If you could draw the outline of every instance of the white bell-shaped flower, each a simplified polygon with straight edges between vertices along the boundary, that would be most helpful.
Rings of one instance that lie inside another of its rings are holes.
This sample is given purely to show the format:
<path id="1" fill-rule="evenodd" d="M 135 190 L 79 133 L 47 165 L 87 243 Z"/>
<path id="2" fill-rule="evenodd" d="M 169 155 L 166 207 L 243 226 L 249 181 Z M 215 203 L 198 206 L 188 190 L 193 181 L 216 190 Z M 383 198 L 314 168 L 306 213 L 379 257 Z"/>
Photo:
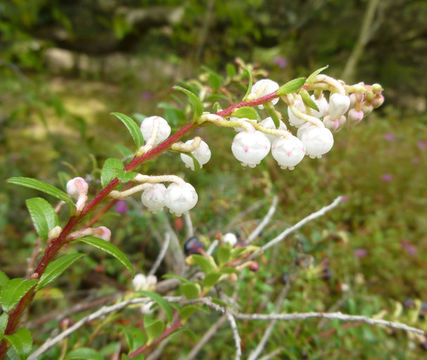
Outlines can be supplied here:
<path id="1" fill-rule="evenodd" d="M 257 99 L 270 94 L 278 90 L 280 85 L 276 82 L 270 79 L 262 79 L 253 84 L 250 95 L 249 94 L 250 99 Z M 279 100 L 279 98 L 274 98 L 271 102 L 274 106 Z M 257 106 L 261 109 L 263 108 L 263 105 L 261 105 Z"/>
<path id="2" fill-rule="evenodd" d="M 198 200 L 198 196 L 196 191 L 192 185 L 188 183 L 173 183 L 168 186 L 166 191 L 165 198 L 165 205 L 169 208 L 170 212 L 175 214 L 177 216 L 181 216 L 185 212 L 191 210 L 196 204 Z"/>
<path id="3" fill-rule="evenodd" d="M 231 233 L 225 233 L 227 234 L 223 235 L 222 240 L 226 243 L 230 244 L 233 247 L 237 244 L 238 240 L 235 234 L 230 232 Z"/>
<path id="4" fill-rule="evenodd" d="M 149 290 L 153 288 L 156 285 L 157 281 L 157 277 L 153 275 L 146 276 L 141 273 L 137 273 L 139 274 L 136 274 L 132 281 L 132 285 L 135 291 L 145 290 Z"/>
<path id="5" fill-rule="evenodd" d="M 255 167 L 257 165 L 266 157 L 270 150 L 271 146 L 270 142 L 263 132 L 257 131 L 244 131 L 239 133 L 234 137 L 231 148 L 233 154 L 236 159 L 240 161 L 243 166 Z"/>
<path id="6" fill-rule="evenodd" d="M 349 109 L 350 105 L 350 100 L 349 96 L 342 94 L 338 93 L 334 93 L 330 96 L 329 101 L 329 114 L 330 118 L 334 120 L 338 118 L 344 114 Z"/>
<path id="7" fill-rule="evenodd" d="M 267 118 L 261 121 L 261 125 L 268 129 L 276 129 L 273 119 L 271 117 L 267 117 Z M 271 144 L 277 137 L 279 136 L 265 133 Z M 287 128 L 284 122 L 280 120 L 279 125 L 279 129 L 277 130 L 281 130 L 283 131 L 287 130 Z"/>
<path id="8" fill-rule="evenodd" d="M 159 116 L 150 116 L 152 117 L 147 117 L 143 120 L 140 128 L 145 142 L 149 140 L 152 134 L 155 122 L 157 122 L 158 126 L 157 135 L 155 140 L 154 145 L 156 145 L 162 142 L 168 138 L 171 132 L 171 128 L 165 119 Z"/>
<path id="9" fill-rule="evenodd" d="M 311 110 L 311 115 L 320 119 L 328 113 L 329 107 L 328 101 L 326 99 L 323 95 L 321 97 L 317 98 L 313 95 L 311 95 L 311 97 L 316 104 L 319 110 L 319 111 L 313 109 L 309 109 Z"/>
<path id="10" fill-rule="evenodd" d="M 335 131 L 339 129 L 344 125 L 346 121 L 346 117 L 343 115 L 335 119 L 334 119 L 330 117 L 332 116 L 328 115 L 324 117 L 323 122 L 326 128 L 330 129 L 331 131 Z"/>
<path id="11" fill-rule="evenodd" d="M 199 163 L 201 167 L 209 161 L 211 157 L 211 152 L 207 143 L 202 140 L 197 148 L 193 151 L 191 153 L 194 157 Z M 180 156 L 186 167 L 187 167 L 194 171 L 195 168 L 193 159 L 189 156 L 185 154 L 181 154 Z M 184 143 L 190 145 L 191 145 L 194 140 L 189 140 Z"/>
<path id="12" fill-rule="evenodd" d="M 357 123 L 361 121 L 363 119 L 364 115 L 363 111 L 362 110 L 350 109 L 347 116 L 350 121 Z"/>
<path id="13" fill-rule="evenodd" d="M 67 193 L 72 196 L 76 198 L 80 196 L 82 194 L 87 194 L 88 190 L 88 185 L 86 181 L 82 178 L 81 177 L 77 177 L 68 181 L 66 185 Z"/>
<path id="14" fill-rule="evenodd" d="M 302 118 L 298 117 L 292 110 L 291 107 L 288 107 L 288 112 L 289 122 L 292 126 L 299 127 L 305 124 L 306 122 L 307 121 Z M 295 100 L 294 105 L 297 109 L 303 113 L 306 113 L 306 108 L 304 103 L 301 98 L 299 98 Z"/>
<path id="15" fill-rule="evenodd" d="M 334 143 L 334 139 L 332 134 L 330 130 L 326 128 L 322 127 L 312 126 L 302 133 L 301 139 L 306 149 L 306 153 L 312 158 L 320 157 L 330 151 Z"/>
<path id="16" fill-rule="evenodd" d="M 275 140 L 272 145 L 272 155 L 282 169 L 288 169 L 293 170 L 296 165 L 304 158 L 305 154 L 305 148 L 303 143 L 296 137 L 292 135 L 285 137 L 281 137 Z"/>
<path id="17" fill-rule="evenodd" d="M 141 200 L 144 206 L 146 206 L 151 212 L 155 213 L 162 210 L 165 205 L 165 200 L 166 188 L 164 184 L 158 183 L 156 184 L 150 184 L 148 188 L 144 190 L 141 196 Z"/>

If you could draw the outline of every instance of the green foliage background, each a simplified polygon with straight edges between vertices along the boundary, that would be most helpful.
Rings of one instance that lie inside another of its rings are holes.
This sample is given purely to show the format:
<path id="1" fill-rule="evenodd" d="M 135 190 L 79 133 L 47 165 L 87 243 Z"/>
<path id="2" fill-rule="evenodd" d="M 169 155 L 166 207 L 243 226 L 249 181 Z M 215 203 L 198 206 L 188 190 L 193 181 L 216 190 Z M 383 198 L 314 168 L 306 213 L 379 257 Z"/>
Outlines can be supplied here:
<path id="1" fill-rule="evenodd" d="M 320 0 L 294 1 L 272 0 L 185 1 L 103 0 L 95 1 L 13 0 L 0 3 L 0 178 L 30 176 L 61 186 L 67 177 L 89 174 L 96 185 L 104 159 L 121 155 L 112 144 L 130 145 L 130 138 L 121 124 L 108 114 L 112 111 L 162 115 L 164 110 L 156 104 L 172 101 L 170 87 L 181 80 L 199 76 L 201 64 L 223 74 L 227 63 L 238 57 L 268 69 L 272 79 L 282 83 L 296 76 L 304 76 L 322 65 L 329 64 L 328 74 L 339 77 L 359 35 L 362 20 L 368 1 Z M 256 277 L 249 275 L 239 284 L 242 294 L 251 294 L 243 301 L 244 311 L 254 311 L 260 307 L 269 310 L 282 286 L 280 279 L 284 273 L 291 274 L 293 284 L 286 300 L 284 311 L 328 310 L 336 305 L 340 311 L 371 316 L 383 312 L 396 319 L 426 329 L 425 320 L 418 318 L 413 309 L 395 310 L 407 298 L 427 301 L 426 254 L 426 96 L 427 4 L 423 1 L 387 0 L 380 3 L 370 39 L 356 70 L 355 81 L 380 82 L 385 89 L 386 104 L 357 127 L 343 129 L 336 137 L 336 146 L 326 158 L 314 161 L 306 160 L 292 172 L 281 171 L 270 158 L 255 170 L 240 168 L 229 151 L 233 133 L 222 129 L 203 129 L 200 134 L 215 150 L 211 161 L 201 172 L 191 173 L 171 155 L 164 156 L 157 162 L 150 162 L 144 170 L 153 174 L 173 171 L 189 180 L 198 191 L 200 202 L 191 215 L 197 231 L 206 241 L 222 230 L 233 217 L 261 199 L 261 206 L 231 230 L 247 234 L 267 210 L 272 193 L 280 196 L 280 208 L 271 229 L 258 240 L 260 244 L 283 228 L 342 194 L 348 199 L 338 210 L 306 227 L 273 254 L 266 254 Z M 267 348 L 283 347 L 283 359 L 320 358 L 415 359 L 423 355 L 417 339 L 363 326 L 344 328 L 333 322 L 320 329 L 316 321 L 303 323 L 284 323 L 277 326 Z M 58 285 L 62 296 L 36 301 L 31 317 L 36 318 L 45 312 L 64 309 L 89 296 L 110 294 L 130 287 L 130 281 L 114 261 L 91 254 L 64 276 Z M 0 267 L 11 276 L 24 276 L 26 260 L 36 239 L 23 201 L 35 192 L 6 185 L 0 182 Z M 126 218 L 112 212 L 104 220 L 112 230 L 114 244 L 120 247 L 142 271 L 147 272 L 158 250 L 155 236 L 168 214 L 154 216 L 141 210 L 138 204 L 129 203 L 130 210 Z M 227 359 L 234 350 L 229 331 L 225 325 L 203 351 L 203 358 Z M 102 328 L 98 339 L 92 339 L 89 328 L 78 333 L 81 339 L 71 338 L 70 343 L 100 349 L 107 356 L 118 336 Z M 172 358 L 177 351 L 185 355 L 199 336 L 183 333 L 173 339 L 163 355 Z M 255 347 L 264 327 L 246 323 L 241 329 L 247 351 Z M 206 318 L 214 322 L 216 315 L 201 315 L 188 323 L 197 335 L 206 329 Z M 306 269 L 294 264 L 302 254 L 313 259 L 314 266 Z M 42 341 L 56 324 L 48 322 L 35 340 Z M 333 277 L 326 281 L 320 275 L 326 258 Z M 366 257 L 356 256 L 357 250 L 366 250 Z M 350 292 L 340 291 L 343 283 L 349 285 Z M 335 329 L 336 334 L 324 335 L 325 329 Z M 53 349 L 45 358 L 58 358 Z M 177 127 L 185 121 L 178 118 L 173 125 Z M 180 241 L 186 241 L 181 230 Z"/>

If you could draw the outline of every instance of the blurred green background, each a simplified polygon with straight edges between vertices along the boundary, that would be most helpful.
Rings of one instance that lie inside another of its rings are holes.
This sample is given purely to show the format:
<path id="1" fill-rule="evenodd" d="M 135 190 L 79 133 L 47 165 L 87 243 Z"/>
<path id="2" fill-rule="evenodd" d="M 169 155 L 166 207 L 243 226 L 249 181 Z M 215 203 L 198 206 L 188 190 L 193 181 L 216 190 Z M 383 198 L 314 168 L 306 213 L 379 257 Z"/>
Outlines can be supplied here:
<path id="1" fill-rule="evenodd" d="M 371 316 L 383 312 L 392 318 L 426 329 L 425 320 L 406 305 L 400 313 L 399 306 L 409 298 L 427 302 L 426 180 L 427 126 L 426 100 L 427 88 L 427 2 L 406 0 L 245 0 L 163 0 L 11 0 L 0 2 L 0 190 L 0 268 L 11 276 L 24 276 L 26 261 L 36 240 L 25 206 L 25 199 L 37 193 L 4 184 L 4 179 L 13 176 L 35 177 L 61 187 L 68 176 L 86 176 L 96 188 L 103 161 L 109 157 L 121 157 L 115 144 L 130 145 L 130 139 L 123 126 L 108 114 L 113 111 L 131 114 L 164 115 L 165 102 L 173 102 L 171 88 L 177 82 L 200 76 L 202 64 L 223 75 L 227 64 L 237 57 L 268 70 L 269 77 L 281 83 L 298 76 L 303 76 L 328 63 L 327 74 L 353 82 L 380 83 L 384 88 L 385 104 L 357 126 L 345 128 L 337 134 L 333 150 L 322 160 L 305 159 L 293 172 L 279 170 L 271 156 L 254 170 L 240 167 L 230 153 L 233 131 L 203 129 L 200 133 L 214 151 L 212 159 L 200 172 L 191 173 L 172 155 L 165 155 L 142 170 L 155 174 L 171 171 L 188 179 L 197 189 L 200 201 L 191 214 L 198 234 L 210 239 L 242 211 L 261 200 L 259 207 L 231 229 L 244 237 L 268 209 L 273 194 L 279 194 L 280 207 L 271 228 L 258 241 L 263 242 L 276 232 L 329 202 L 339 195 L 345 195 L 347 201 L 331 214 L 309 225 L 283 245 L 273 261 L 267 253 L 256 281 L 245 282 L 243 291 L 252 294 L 246 310 L 254 311 L 259 303 L 273 301 L 281 286 L 280 279 L 284 273 L 293 275 L 295 280 L 287 300 L 286 310 L 301 311 L 334 309 Z M 318 358 L 414 359 L 424 355 L 420 340 L 399 333 L 392 336 L 382 329 L 359 327 L 343 330 L 337 323 L 328 324 L 339 333 L 323 338 L 315 322 L 278 325 L 269 348 L 284 346 L 283 359 Z M 152 217 L 130 201 L 128 216 L 124 218 L 113 211 L 104 220 L 112 230 L 114 243 L 122 247 L 142 272 L 148 269 L 158 250 L 154 234 L 160 231 L 166 216 Z M 40 308 L 64 308 L 84 297 L 87 291 L 108 286 L 122 289 L 130 284 L 115 262 L 104 260 L 105 272 L 96 271 L 96 262 L 87 260 L 79 269 L 72 270 L 58 287 L 65 292 L 61 300 L 46 300 Z M 211 341 L 203 358 L 227 359 L 221 340 L 228 330 L 223 328 L 224 334 Z M 249 350 L 261 336 L 255 325 L 248 325 L 245 331 Z M 313 259 L 314 268 L 295 270 L 295 261 L 302 254 Z M 197 339 L 186 338 L 181 350 L 185 353 Z M 322 271 L 327 261 L 331 277 L 325 280 Z M 193 321 L 194 330 L 202 331 L 204 323 Z M 227 341 L 230 355 L 234 343 Z M 350 289 L 342 292 L 343 283 Z M 186 240 L 181 230 L 180 241 Z"/>

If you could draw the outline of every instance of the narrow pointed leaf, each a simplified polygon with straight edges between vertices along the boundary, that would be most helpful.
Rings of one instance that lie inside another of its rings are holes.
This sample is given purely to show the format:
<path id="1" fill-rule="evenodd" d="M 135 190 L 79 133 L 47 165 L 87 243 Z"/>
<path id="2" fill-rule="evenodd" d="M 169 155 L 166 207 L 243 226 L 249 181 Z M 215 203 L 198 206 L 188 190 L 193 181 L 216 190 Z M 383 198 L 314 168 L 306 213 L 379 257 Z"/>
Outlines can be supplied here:
<path id="1" fill-rule="evenodd" d="M 102 239 L 91 236 L 80 238 L 75 241 L 83 242 L 90 245 L 95 247 L 113 256 L 119 261 L 128 269 L 132 276 L 134 276 L 134 270 L 132 265 L 124 253 L 112 244 Z"/>
<path id="2" fill-rule="evenodd" d="M 145 331 L 147 335 L 149 340 L 147 341 L 150 343 L 155 339 L 159 337 L 163 332 L 165 328 L 165 326 L 164 322 L 160 320 L 157 320 L 150 324 L 145 326 Z"/>
<path id="3" fill-rule="evenodd" d="M 286 95 L 297 91 L 298 90 L 303 86 L 305 82 L 305 78 L 304 77 L 300 77 L 292 80 L 286 83 L 279 88 L 276 93 L 280 96 L 282 95 Z"/>
<path id="4" fill-rule="evenodd" d="M 37 280 L 29 280 L 21 278 L 16 278 L 9 280 L 6 284 L 2 289 L 0 293 L 0 303 L 4 311 L 7 312 L 11 311 L 18 303 L 21 299 L 37 282 Z"/>
<path id="5" fill-rule="evenodd" d="M 2 271 L 0 271 L 0 291 L 2 287 L 6 285 L 5 284 L 9 281 L 9 277 Z"/>
<path id="6" fill-rule="evenodd" d="M 300 90 L 300 94 L 304 103 L 311 108 L 317 111 L 319 111 L 319 109 L 317 105 L 306 90 L 302 90 L 301 92 Z"/>
<path id="7" fill-rule="evenodd" d="M 14 348 L 21 359 L 26 359 L 28 354 L 31 352 L 32 346 L 32 338 L 31 334 L 29 330 L 25 328 L 19 328 L 14 334 L 10 335 L 5 335 L 4 337 Z"/>
<path id="8" fill-rule="evenodd" d="M 58 217 L 52 206 L 45 200 L 37 197 L 37 198 L 26 199 L 26 204 L 28 209 L 35 228 L 40 237 L 44 240 L 47 240 L 49 231 L 59 224 Z"/>
<path id="9" fill-rule="evenodd" d="M 93 349 L 83 347 L 81 348 L 75 349 L 69 352 L 66 357 L 65 359 L 68 360 L 104 360 L 104 358 L 100 353 Z"/>
<path id="10" fill-rule="evenodd" d="M 316 70 L 311 74 L 309 76 L 306 81 L 307 84 L 310 84 L 314 83 L 315 80 L 317 75 L 319 74 L 329 67 L 329 65 L 326 65 Z"/>
<path id="11" fill-rule="evenodd" d="M 86 255 L 78 253 L 73 253 L 65 255 L 60 257 L 52 262 L 47 266 L 45 271 L 41 277 L 37 285 L 36 290 L 41 289 L 53 281 L 58 277 L 69 267 L 76 261 Z"/>
<path id="12" fill-rule="evenodd" d="M 252 89 L 253 81 L 252 74 L 250 70 L 246 68 L 243 69 L 248 78 L 249 81 L 247 89 L 244 98 L 243 96 L 243 100 L 246 100 L 250 93 L 251 93 Z"/>
<path id="13" fill-rule="evenodd" d="M 8 183 L 22 186 L 38 190 L 48 194 L 71 205 L 73 207 L 75 206 L 72 200 L 66 193 L 51 185 L 39 180 L 25 177 L 12 177 L 7 180 Z"/>
<path id="14" fill-rule="evenodd" d="M 143 139 L 142 134 L 140 129 L 134 120 L 128 116 L 121 113 L 116 112 L 112 112 L 111 115 L 112 115 L 119 119 L 126 127 L 134 141 L 135 145 L 139 148 L 143 145 Z"/>
<path id="15" fill-rule="evenodd" d="M 169 304 L 163 297 L 156 293 L 147 291 L 137 291 L 143 296 L 148 297 L 158 304 L 165 312 L 167 318 L 169 322 L 172 320 L 173 315 L 171 306 Z"/>
<path id="16" fill-rule="evenodd" d="M 202 115 L 203 111 L 203 106 L 201 101 L 198 96 L 189 90 L 184 88 L 180 86 L 174 86 L 173 89 L 180 91 L 184 93 L 188 96 L 193 109 L 194 115 L 195 117 L 199 117 Z"/>

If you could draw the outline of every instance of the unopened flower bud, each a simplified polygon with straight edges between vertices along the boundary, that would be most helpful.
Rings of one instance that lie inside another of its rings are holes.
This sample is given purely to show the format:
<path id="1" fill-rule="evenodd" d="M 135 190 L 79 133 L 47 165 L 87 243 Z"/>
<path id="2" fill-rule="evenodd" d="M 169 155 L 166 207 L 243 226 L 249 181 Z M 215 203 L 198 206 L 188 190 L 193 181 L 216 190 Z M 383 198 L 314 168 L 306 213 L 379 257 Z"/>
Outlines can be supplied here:
<path id="1" fill-rule="evenodd" d="M 141 196 L 141 200 L 144 206 L 146 206 L 151 212 L 155 213 L 162 210 L 165 205 L 165 200 L 166 188 L 164 184 L 158 183 L 156 184 L 151 184 L 148 188 L 144 190 Z"/>
<path id="2" fill-rule="evenodd" d="M 205 248 L 203 243 L 201 242 L 197 236 L 191 236 L 184 244 L 184 252 L 186 256 L 188 256 L 194 254 L 201 254 Z"/>
<path id="3" fill-rule="evenodd" d="M 111 230 L 104 226 L 99 226 L 101 227 L 93 228 L 92 231 L 92 235 L 96 237 L 100 238 L 106 241 L 110 241 L 111 237 Z"/>
<path id="4" fill-rule="evenodd" d="M 75 198 L 77 198 L 82 194 L 87 194 L 88 190 L 88 185 L 86 181 L 82 178 L 81 177 L 77 177 L 68 181 L 66 185 L 67 193 Z"/>
<path id="5" fill-rule="evenodd" d="M 257 165 L 266 157 L 270 150 L 271 145 L 269 140 L 262 132 L 258 131 L 249 132 L 245 131 L 239 133 L 234 137 L 231 148 L 232 152 L 236 159 L 240 161 L 243 166 L 255 167 Z"/>
<path id="6" fill-rule="evenodd" d="M 140 274 L 136 274 L 132 281 L 132 285 L 135 291 L 146 290 L 152 289 L 156 284 L 157 282 L 157 277 L 153 275 L 145 276 L 144 274 L 138 273 Z"/>
<path id="7" fill-rule="evenodd" d="M 356 123 L 360 122 L 363 119 L 364 115 L 363 111 L 362 110 L 350 109 L 347 116 L 348 120 L 349 120 Z"/>
<path id="8" fill-rule="evenodd" d="M 304 158 L 305 154 L 305 149 L 304 144 L 296 137 L 291 135 L 288 137 L 281 137 L 275 140 L 272 145 L 272 155 L 282 169 L 288 169 L 293 170 L 296 165 Z"/>
<path id="9" fill-rule="evenodd" d="M 362 106 L 362 110 L 364 113 L 366 115 L 372 112 L 374 108 L 372 104 L 365 104 Z"/>
<path id="10" fill-rule="evenodd" d="M 63 229 L 59 226 L 55 226 L 55 227 L 51 229 L 48 233 L 48 239 L 53 239 L 57 238 L 60 234 L 62 230 Z"/>
<path id="11" fill-rule="evenodd" d="M 225 233 L 227 234 L 223 235 L 222 240 L 226 243 L 230 244 L 233 247 L 237 244 L 238 240 L 235 234 L 233 233 Z"/>
<path id="12" fill-rule="evenodd" d="M 162 142 L 169 137 L 170 133 L 171 133 L 171 129 L 169 125 L 165 119 L 159 116 L 152 116 L 150 117 L 146 117 L 143 121 L 140 128 L 144 139 L 147 142 L 150 138 L 153 132 L 154 124 L 156 122 L 158 122 L 158 126 L 157 135 L 153 145 L 156 145 Z"/>
<path id="13" fill-rule="evenodd" d="M 319 110 L 319 111 L 312 109 L 311 110 L 311 115 L 320 119 L 328 113 L 329 107 L 328 101 L 326 99 L 323 95 L 321 97 L 317 98 L 313 95 L 311 97 L 316 104 Z"/>
<path id="14" fill-rule="evenodd" d="M 176 184 L 178 183 L 173 183 L 168 186 L 165 195 L 165 205 L 169 208 L 170 212 L 175 214 L 177 216 L 181 216 L 185 212 L 191 210 L 196 204 L 198 200 L 198 196 L 196 191 L 192 185 L 188 183 L 184 183 Z"/>
<path id="15" fill-rule="evenodd" d="M 250 266 L 249 269 L 250 271 L 255 272 L 259 270 L 259 265 L 257 261 L 252 261 Z"/>
<path id="16" fill-rule="evenodd" d="M 267 117 L 267 118 L 262 121 L 261 120 L 261 125 L 266 128 L 269 129 L 276 129 L 275 123 L 271 117 Z M 278 136 L 279 135 L 274 135 L 265 133 L 265 135 L 269 140 L 271 144 Z M 279 129 L 277 130 L 281 130 L 283 131 L 287 130 L 287 128 L 284 122 L 280 120 L 279 123 Z"/>
<path id="17" fill-rule="evenodd" d="M 335 93 L 330 96 L 329 101 L 329 115 L 332 119 L 336 119 L 340 117 L 342 115 L 349 109 L 350 105 L 350 98 L 346 95 L 338 93 Z"/>
<path id="18" fill-rule="evenodd" d="M 278 90 L 280 85 L 276 82 L 272 80 L 268 79 L 262 79 L 253 84 L 250 95 L 249 95 L 252 100 L 257 99 L 270 94 Z M 277 104 L 278 100 L 280 99 L 276 98 L 271 101 L 273 105 Z M 263 109 L 263 105 L 259 105 L 259 108 Z"/>
<path id="19" fill-rule="evenodd" d="M 202 140 L 197 148 L 193 151 L 191 153 L 194 157 L 199 163 L 201 167 L 209 161 L 211 157 L 211 152 L 207 143 Z M 195 168 L 193 159 L 189 156 L 185 154 L 181 154 L 180 156 L 186 167 L 191 168 L 189 169 L 194 170 Z M 184 143 L 190 145 L 193 141 L 194 140 L 189 140 Z"/>
<path id="20" fill-rule="evenodd" d="M 292 110 L 289 106 L 287 112 L 288 112 L 289 122 L 292 126 L 299 127 L 305 124 L 306 120 L 297 116 Z M 294 105 L 298 110 L 306 114 L 306 110 L 305 105 L 301 98 L 300 98 L 296 100 L 295 99 Z"/>
<path id="21" fill-rule="evenodd" d="M 373 98 L 372 102 L 372 106 L 375 108 L 377 108 L 381 106 L 384 102 L 384 96 L 382 95 L 377 95 Z"/>
<path id="22" fill-rule="evenodd" d="M 326 128 L 331 129 L 329 130 L 335 131 L 337 130 L 345 124 L 346 119 L 344 115 L 343 115 L 336 119 L 333 119 L 328 115 L 324 117 L 323 122 Z"/>
<path id="23" fill-rule="evenodd" d="M 308 155 L 312 158 L 320 157 L 324 154 L 330 151 L 333 146 L 334 141 L 333 136 L 330 130 L 326 128 L 322 128 L 313 126 L 308 129 L 302 134 L 301 139 L 305 147 L 307 155 Z"/>

